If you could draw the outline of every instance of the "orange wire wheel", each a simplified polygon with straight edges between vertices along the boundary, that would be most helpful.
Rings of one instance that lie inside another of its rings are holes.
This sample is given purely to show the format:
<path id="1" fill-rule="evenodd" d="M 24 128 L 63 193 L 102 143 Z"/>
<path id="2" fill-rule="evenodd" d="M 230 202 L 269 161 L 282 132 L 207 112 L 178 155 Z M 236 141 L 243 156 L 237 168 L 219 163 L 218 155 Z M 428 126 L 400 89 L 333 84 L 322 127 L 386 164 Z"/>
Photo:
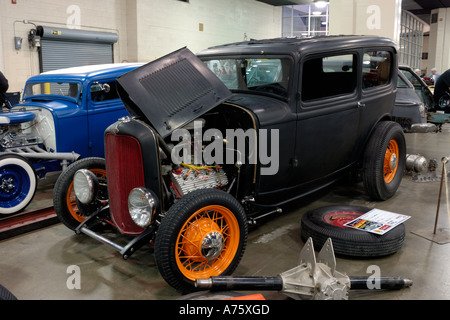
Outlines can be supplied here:
<path id="1" fill-rule="evenodd" d="M 86 217 L 81 213 L 77 206 L 76 201 L 76 197 L 75 193 L 73 189 L 73 181 L 72 181 L 69 186 L 67 192 L 66 199 L 66 203 L 68 210 L 70 214 L 76 221 L 80 222 L 80 223 L 84 221 Z M 90 169 L 90 171 L 94 173 L 98 178 L 106 178 L 106 170 L 102 169 Z"/>
<path id="2" fill-rule="evenodd" d="M 79 226 L 81 222 L 85 221 L 86 213 L 83 214 L 76 204 L 76 198 L 73 186 L 73 178 L 76 172 L 80 169 L 87 169 L 94 173 L 99 178 L 106 179 L 106 164 L 105 159 L 96 157 L 90 157 L 89 158 L 85 158 L 76 161 L 67 167 L 67 169 L 62 171 L 55 184 L 53 191 L 53 203 L 56 215 L 62 223 L 70 229 L 74 230 Z"/>
<path id="3" fill-rule="evenodd" d="M 164 215 L 156 233 L 154 251 L 156 263 L 163 278 L 174 288 L 184 293 L 195 291 L 195 280 L 200 279 L 205 279 L 212 276 L 229 275 L 236 269 L 244 253 L 247 241 L 248 229 L 246 212 L 240 203 L 231 195 L 224 191 L 216 189 L 200 189 L 187 194 L 174 203 Z"/>
<path id="4" fill-rule="evenodd" d="M 399 151 L 399 147 L 397 143 L 393 138 L 392 140 L 390 140 L 387 148 L 386 151 L 384 159 L 384 165 L 383 169 L 384 177 L 385 182 L 388 183 L 392 182 L 396 174 L 398 167 Z"/>
<path id="5" fill-rule="evenodd" d="M 397 123 L 390 121 L 382 121 L 377 124 L 368 141 L 362 160 L 362 175 L 365 189 L 369 196 L 374 200 L 383 201 L 392 197 L 398 189 L 401 183 L 406 161 L 406 143 L 402 127 Z"/>
<path id="6" fill-rule="evenodd" d="M 210 205 L 202 208 L 190 216 L 180 230 L 177 238 L 175 252 L 177 265 L 181 273 L 187 278 L 193 281 L 200 278 L 207 278 L 220 275 L 229 267 L 235 257 L 238 250 L 240 239 L 240 233 L 239 224 L 235 216 L 230 210 L 223 206 L 217 205 Z"/>

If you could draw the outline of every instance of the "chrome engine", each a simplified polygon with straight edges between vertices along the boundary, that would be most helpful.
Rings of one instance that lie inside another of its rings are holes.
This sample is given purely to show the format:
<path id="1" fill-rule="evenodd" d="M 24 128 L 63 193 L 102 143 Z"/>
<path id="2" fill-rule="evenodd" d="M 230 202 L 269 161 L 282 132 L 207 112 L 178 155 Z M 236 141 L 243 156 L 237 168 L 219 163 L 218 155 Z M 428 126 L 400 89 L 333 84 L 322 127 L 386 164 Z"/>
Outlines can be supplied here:
<path id="1" fill-rule="evenodd" d="M 13 148 L 19 147 L 36 145 L 44 142 L 41 137 L 33 133 L 24 133 L 22 128 L 22 124 L 18 124 L 16 125 L 4 125 L 0 126 L 0 145 L 2 149 Z"/>
<path id="2" fill-rule="evenodd" d="M 206 165 L 205 163 L 194 165 L 182 163 L 179 166 L 172 170 L 172 169 L 167 170 L 172 186 L 172 190 L 176 193 L 176 197 L 181 197 L 189 193 L 199 189 L 218 188 L 226 187 L 229 181 L 226 173 L 220 165 Z M 183 128 L 192 134 L 186 134 L 183 138 L 185 145 L 190 145 L 192 148 L 190 163 L 195 163 L 193 136 L 194 121 L 183 127 Z M 203 127 L 205 126 L 205 120 L 201 118 L 194 120 Z M 202 147 L 197 149 L 205 150 L 206 145 L 202 145 Z"/>
<path id="3" fill-rule="evenodd" d="M 7 152 L 22 156 L 29 159 L 50 160 L 62 160 L 61 165 L 64 171 L 68 164 L 78 159 L 80 155 L 74 152 L 56 152 L 56 145 L 55 126 L 51 112 L 44 108 L 28 107 L 24 107 L 10 112 L 11 113 L 5 113 L 0 118 L 0 152 Z M 31 120 L 18 121 L 11 123 L 10 118 L 20 113 L 15 113 L 15 111 L 26 111 L 34 114 L 33 119 Z"/>
<path id="4" fill-rule="evenodd" d="M 213 188 L 220 188 L 228 184 L 228 180 L 227 176 L 222 168 L 218 166 L 191 167 L 185 167 L 181 166 L 181 167 L 170 172 L 170 178 L 174 185 L 180 196 L 184 196 L 190 192 L 200 189 Z"/>

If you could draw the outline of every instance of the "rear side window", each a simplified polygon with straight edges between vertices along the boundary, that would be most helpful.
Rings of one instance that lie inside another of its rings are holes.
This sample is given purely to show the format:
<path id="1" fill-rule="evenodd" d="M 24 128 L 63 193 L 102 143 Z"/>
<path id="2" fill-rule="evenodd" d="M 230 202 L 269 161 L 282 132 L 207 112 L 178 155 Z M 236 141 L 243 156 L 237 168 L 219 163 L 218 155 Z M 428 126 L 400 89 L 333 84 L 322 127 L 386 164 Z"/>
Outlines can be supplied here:
<path id="1" fill-rule="evenodd" d="M 101 83 L 95 82 L 95 83 L 91 85 L 90 89 L 91 95 L 91 100 L 95 102 L 99 102 L 117 99 L 119 99 L 119 98 L 116 86 L 116 81 L 112 81 L 105 83 Z"/>
<path id="2" fill-rule="evenodd" d="M 363 60 L 363 89 L 373 88 L 384 85 L 389 83 L 391 76 L 391 70 L 392 60 L 390 52 L 386 51 L 368 51 L 364 53 Z"/>
<path id="3" fill-rule="evenodd" d="M 315 58 L 306 60 L 303 64 L 302 71 L 302 89 L 301 93 L 303 101 L 307 101 L 353 93 L 356 87 L 356 55 L 352 54 L 347 54 L 343 55 L 338 55 Z"/>

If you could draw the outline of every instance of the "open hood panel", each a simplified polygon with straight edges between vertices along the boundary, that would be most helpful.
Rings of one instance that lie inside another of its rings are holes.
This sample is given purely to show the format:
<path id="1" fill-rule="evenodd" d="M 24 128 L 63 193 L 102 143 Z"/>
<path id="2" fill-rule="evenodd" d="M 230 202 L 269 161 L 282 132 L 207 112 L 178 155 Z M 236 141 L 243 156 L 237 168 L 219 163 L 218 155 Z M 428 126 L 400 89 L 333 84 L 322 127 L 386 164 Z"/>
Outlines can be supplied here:
<path id="1" fill-rule="evenodd" d="M 194 55 L 189 49 L 184 48 L 170 54 L 127 73 L 117 78 L 119 94 L 128 111 L 132 116 L 143 117 L 165 139 L 172 131 L 190 122 L 220 104 L 232 95 L 228 89 L 203 62 Z"/>

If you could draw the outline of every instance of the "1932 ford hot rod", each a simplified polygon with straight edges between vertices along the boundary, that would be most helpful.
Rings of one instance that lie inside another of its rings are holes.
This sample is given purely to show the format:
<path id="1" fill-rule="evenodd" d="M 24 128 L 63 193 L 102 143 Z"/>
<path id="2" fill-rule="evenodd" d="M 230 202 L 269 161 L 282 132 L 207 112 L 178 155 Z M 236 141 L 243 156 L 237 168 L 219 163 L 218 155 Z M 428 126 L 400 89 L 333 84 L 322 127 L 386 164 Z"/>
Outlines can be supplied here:
<path id="1" fill-rule="evenodd" d="M 145 244 L 154 242 L 154 254 L 160 273 L 169 284 L 180 291 L 191 291 L 196 279 L 232 274 L 245 251 L 248 229 L 247 224 L 262 215 L 279 211 L 279 206 L 327 186 L 349 172 L 360 173 L 368 194 L 376 200 L 385 200 L 393 196 L 400 184 L 405 164 L 405 142 L 402 128 L 390 119 L 396 93 L 397 67 L 397 48 L 391 40 L 377 37 L 339 36 L 297 39 L 254 40 L 210 48 L 194 55 L 187 49 L 181 49 L 118 78 L 118 91 L 131 117 L 125 117 L 110 126 L 105 133 L 105 159 L 91 158 L 77 161 L 58 179 L 54 193 L 55 209 L 62 223 L 79 233 L 84 233 L 115 248 L 126 258 Z M 114 226 L 120 233 L 134 237 L 126 246 L 120 246 L 92 228 L 99 223 L 107 223 Z M 80 214 L 74 217 L 63 204 L 65 185 L 73 181 Z M 98 177 L 94 174 L 96 169 L 106 167 L 106 176 Z"/>

